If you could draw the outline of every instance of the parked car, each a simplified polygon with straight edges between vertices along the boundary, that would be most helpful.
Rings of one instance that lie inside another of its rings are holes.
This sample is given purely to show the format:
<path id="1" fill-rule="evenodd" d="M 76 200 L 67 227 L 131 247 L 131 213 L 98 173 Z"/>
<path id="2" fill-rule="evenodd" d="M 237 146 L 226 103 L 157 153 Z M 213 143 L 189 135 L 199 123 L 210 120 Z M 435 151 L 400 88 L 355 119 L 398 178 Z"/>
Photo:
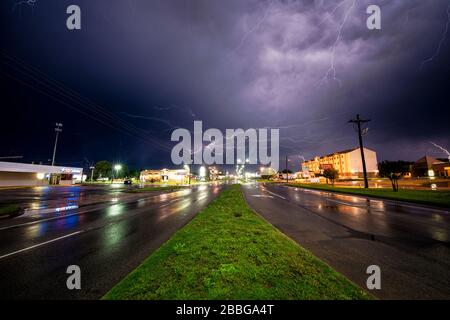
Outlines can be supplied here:
<path id="1" fill-rule="evenodd" d="M 132 180 L 130 179 L 125 179 L 124 182 L 125 185 L 132 185 Z"/>

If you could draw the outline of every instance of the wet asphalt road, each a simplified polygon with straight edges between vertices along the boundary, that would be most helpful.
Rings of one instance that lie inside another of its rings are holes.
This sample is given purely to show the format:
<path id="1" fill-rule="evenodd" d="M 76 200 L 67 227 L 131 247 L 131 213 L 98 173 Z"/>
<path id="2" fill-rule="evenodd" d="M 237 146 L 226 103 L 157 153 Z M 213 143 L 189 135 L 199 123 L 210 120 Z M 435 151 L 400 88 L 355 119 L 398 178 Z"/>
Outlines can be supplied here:
<path id="1" fill-rule="evenodd" d="M 204 185 L 185 190 L 161 194 L 127 203 L 118 203 L 83 213 L 71 215 L 44 222 L 35 221 L 28 225 L 0 229 L 0 299 L 96 299 L 101 297 L 119 281 L 166 241 L 180 228 L 190 221 L 195 215 L 217 196 L 224 185 Z M 68 290 L 66 286 L 67 277 L 66 270 L 69 265 L 78 265 L 81 269 L 82 290 Z M 33 189 L 24 189 L 17 193 L 10 191 L 18 197 L 23 197 L 23 201 L 44 201 L 41 194 L 33 195 Z M 12 199 L 2 191 L 2 197 Z M 95 192 L 112 192 L 100 189 Z M 65 192 L 63 188 L 55 192 Z"/>
<path id="2" fill-rule="evenodd" d="M 106 184 L 104 185 L 98 185 L 84 186 L 80 187 L 79 185 L 69 186 L 47 186 L 37 187 L 15 188 L 0 190 L 0 204 L 18 204 L 23 208 L 35 209 L 47 207 L 49 203 L 56 203 L 60 206 L 64 206 L 94 197 L 113 197 L 118 195 L 125 191 L 138 187 L 136 186 L 126 186 L 122 184 Z"/>
<path id="3" fill-rule="evenodd" d="M 366 270 L 369 265 L 378 265 L 381 269 L 381 290 L 369 291 L 376 296 L 385 299 L 450 299 L 450 210 L 441 210 L 391 201 L 387 201 L 356 196 L 343 195 L 270 184 L 262 185 L 253 184 L 244 186 L 245 197 L 250 206 L 263 217 L 287 235 L 363 288 L 366 288 L 367 275 Z"/>

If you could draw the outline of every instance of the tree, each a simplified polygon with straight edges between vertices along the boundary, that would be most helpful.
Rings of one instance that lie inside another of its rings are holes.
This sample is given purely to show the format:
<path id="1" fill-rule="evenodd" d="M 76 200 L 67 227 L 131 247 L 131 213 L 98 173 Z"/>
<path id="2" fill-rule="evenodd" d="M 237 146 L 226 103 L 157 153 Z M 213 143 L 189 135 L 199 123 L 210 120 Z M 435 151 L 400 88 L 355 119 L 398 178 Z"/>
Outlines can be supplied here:
<path id="1" fill-rule="evenodd" d="M 112 172 L 112 167 L 111 163 L 105 160 L 104 160 L 96 163 L 95 166 L 94 175 L 95 173 L 95 179 L 100 178 L 110 177 Z"/>
<path id="2" fill-rule="evenodd" d="M 125 164 L 121 164 L 121 169 L 119 171 L 115 171 L 114 173 L 114 177 L 118 179 L 121 179 L 129 177 L 129 169 L 127 165 Z"/>
<path id="3" fill-rule="evenodd" d="M 133 169 L 129 171 L 128 177 L 131 178 L 139 179 L 140 175 L 140 171 L 135 169 Z"/>
<path id="4" fill-rule="evenodd" d="M 333 187 L 334 186 L 335 180 L 339 177 L 339 173 L 336 169 L 332 168 L 328 168 L 323 171 L 323 175 L 327 180 L 327 185 L 328 183 L 328 179 L 331 183 Z"/>
<path id="5" fill-rule="evenodd" d="M 401 161 L 382 161 L 379 165 L 379 173 L 381 177 L 385 177 L 390 180 L 392 185 L 393 191 L 397 192 L 399 188 L 398 187 L 398 180 L 408 172 L 410 171 L 411 162 Z"/>

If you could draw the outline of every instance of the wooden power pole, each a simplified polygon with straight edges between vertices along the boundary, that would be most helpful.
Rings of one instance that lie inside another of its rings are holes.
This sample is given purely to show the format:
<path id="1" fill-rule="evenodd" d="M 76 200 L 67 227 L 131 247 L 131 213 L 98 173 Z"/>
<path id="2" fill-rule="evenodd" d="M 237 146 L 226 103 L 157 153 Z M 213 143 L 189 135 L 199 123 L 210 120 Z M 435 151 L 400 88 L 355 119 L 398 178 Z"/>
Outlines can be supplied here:
<path id="1" fill-rule="evenodd" d="M 349 121 L 349 123 L 353 123 L 357 124 L 357 125 L 359 140 L 360 149 L 362 162 L 363 171 L 364 179 L 364 185 L 366 189 L 369 188 L 367 173 L 363 143 L 361 125 L 362 123 L 366 123 L 370 121 L 370 119 L 365 120 L 360 118 L 360 114 L 357 114 L 356 119 L 353 119 Z"/>

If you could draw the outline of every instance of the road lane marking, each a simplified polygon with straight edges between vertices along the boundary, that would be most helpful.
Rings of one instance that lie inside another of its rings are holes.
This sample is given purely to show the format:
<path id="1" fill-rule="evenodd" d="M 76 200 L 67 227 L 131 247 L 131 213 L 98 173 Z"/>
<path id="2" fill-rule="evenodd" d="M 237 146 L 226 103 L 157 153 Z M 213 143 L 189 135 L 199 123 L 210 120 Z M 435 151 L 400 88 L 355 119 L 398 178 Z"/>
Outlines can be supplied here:
<path id="1" fill-rule="evenodd" d="M 175 202 L 182 200 L 185 200 L 181 198 L 176 198 L 178 199 L 173 199 L 171 200 L 167 203 L 160 206 L 159 208 L 163 208 Z"/>
<path id="2" fill-rule="evenodd" d="M 273 195 L 282 199 L 287 200 L 286 198 L 282 196 L 272 192 L 266 189 L 263 191 L 265 191 Z"/>
<path id="3" fill-rule="evenodd" d="M 267 195 L 262 195 L 256 194 L 251 196 L 253 196 L 253 197 L 268 198 L 273 198 L 273 196 Z"/>
<path id="4" fill-rule="evenodd" d="M 431 206 L 410 203 L 406 200 L 399 200 L 393 199 L 372 197 L 369 195 L 366 196 L 347 193 L 343 193 L 324 190 L 316 190 L 298 187 L 296 191 L 307 193 L 315 194 L 317 196 L 325 196 L 329 201 L 331 196 L 335 196 L 352 197 L 359 199 L 361 201 L 367 201 L 383 203 L 385 205 L 401 206 L 402 207 L 411 208 L 423 211 L 433 212 L 446 215 L 450 214 L 450 210 L 436 208 Z M 361 207 L 367 207 L 367 205 L 358 206 L 348 203 L 346 204 L 350 206 Z M 336 200 L 331 200 L 332 201 L 339 202 Z M 287 186 L 283 187 L 291 188 Z M 344 204 L 344 202 L 341 203 Z"/>
<path id="5" fill-rule="evenodd" d="M 0 232 L 1 231 L 13 228 L 31 225 L 36 224 L 43 222 L 60 219 L 72 216 L 77 215 L 83 214 L 88 212 L 97 210 L 99 209 L 92 209 L 90 210 L 84 211 L 70 214 L 42 219 L 37 220 L 19 224 L 2 227 L 0 228 Z"/>
<path id="6" fill-rule="evenodd" d="M 109 207 L 109 205 L 104 206 L 106 207 L 99 207 L 73 213 L 65 215 L 61 215 L 32 221 L 27 222 L 8 226 L 0 227 L 0 231 L 27 226 L 49 221 L 61 219 L 77 215 L 79 215 L 94 211 L 101 210 L 102 210 Z M 132 200 L 118 203 L 121 204 L 126 204 L 136 202 L 143 200 L 147 200 L 160 197 L 162 195 L 160 194 L 156 195 L 155 195 L 138 199 L 136 200 Z M 168 195 L 179 192 L 180 191 L 176 191 L 172 192 L 164 193 L 164 194 Z M 176 199 L 179 199 L 183 196 L 180 196 L 180 197 Z"/>
<path id="7" fill-rule="evenodd" d="M 50 240 L 34 245 L 29 247 L 12 252 L 4 255 L 0 256 L 0 260 L 10 256 L 12 256 L 22 252 L 26 251 L 39 247 L 58 241 L 66 238 L 74 236 L 83 232 L 83 230 L 79 231 L 77 231 L 60 237 Z"/>
<path id="8" fill-rule="evenodd" d="M 359 205 L 352 203 L 350 203 L 342 201 L 332 199 L 328 198 L 326 198 L 325 201 L 328 201 L 333 202 L 347 206 L 363 208 L 367 208 L 369 206 L 365 205 Z"/>

